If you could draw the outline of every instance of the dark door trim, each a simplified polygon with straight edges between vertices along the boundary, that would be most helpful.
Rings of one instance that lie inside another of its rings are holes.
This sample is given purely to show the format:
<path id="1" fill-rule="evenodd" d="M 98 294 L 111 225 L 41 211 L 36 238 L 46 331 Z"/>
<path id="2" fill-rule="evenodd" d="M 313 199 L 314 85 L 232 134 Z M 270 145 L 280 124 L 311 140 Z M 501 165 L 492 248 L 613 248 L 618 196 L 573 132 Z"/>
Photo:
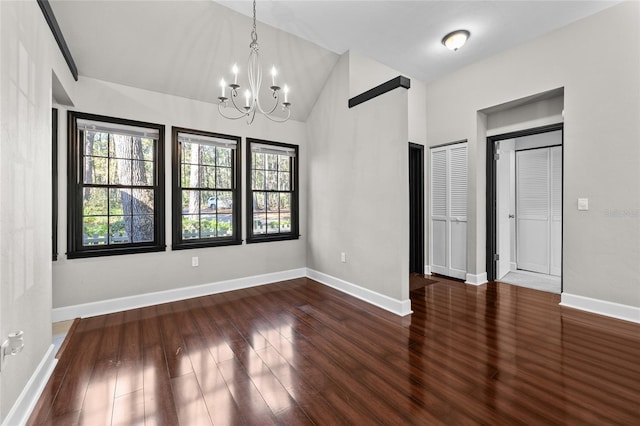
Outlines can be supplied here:
<path id="1" fill-rule="evenodd" d="M 424 274 L 424 167 L 424 146 L 413 143 L 409 143 L 409 194 L 410 252 L 410 273 L 415 273 Z"/>
<path id="2" fill-rule="evenodd" d="M 517 138 L 560 130 L 563 132 L 564 123 L 558 123 L 534 128 L 487 137 L 486 152 L 486 227 L 487 231 L 486 244 L 486 262 L 487 278 L 490 282 L 496 279 L 497 260 L 495 258 L 497 251 L 497 189 L 496 142 L 503 140 Z M 564 143 L 562 143 L 562 161 L 564 166 Z M 562 181 L 562 185 L 564 188 L 564 168 L 563 166 Z M 564 212 L 562 209 L 562 223 L 564 223 Z M 563 239 L 562 237 L 561 249 L 563 246 Z M 563 281 L 561 279 L 561 291 Z M 562 133 L 562 138 L 564 142 L 564 137 Z"/>

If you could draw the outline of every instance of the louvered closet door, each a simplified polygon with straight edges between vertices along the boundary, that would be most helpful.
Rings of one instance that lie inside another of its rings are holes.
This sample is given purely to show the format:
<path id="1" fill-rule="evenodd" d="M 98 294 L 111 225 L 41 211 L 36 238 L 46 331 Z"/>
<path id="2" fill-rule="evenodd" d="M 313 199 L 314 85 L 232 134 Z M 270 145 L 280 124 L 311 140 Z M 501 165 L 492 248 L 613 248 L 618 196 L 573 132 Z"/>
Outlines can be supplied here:
<path id="1" fill-rule="evenodd" d="M 549 149 L 535 149 L 516 152 L 516 157 L 517 247 L 517 265 L 519 269 L 548 274 L 550 270 L 550 168 Z"/>
<path id="2" fill-rule="evenodd" d="M 430 260 L 431 268 L 433 272 L 462 279 L 466 278 L 467 218 L 467 147 L 465 143 L 431 149 L 430 192 Z"/>

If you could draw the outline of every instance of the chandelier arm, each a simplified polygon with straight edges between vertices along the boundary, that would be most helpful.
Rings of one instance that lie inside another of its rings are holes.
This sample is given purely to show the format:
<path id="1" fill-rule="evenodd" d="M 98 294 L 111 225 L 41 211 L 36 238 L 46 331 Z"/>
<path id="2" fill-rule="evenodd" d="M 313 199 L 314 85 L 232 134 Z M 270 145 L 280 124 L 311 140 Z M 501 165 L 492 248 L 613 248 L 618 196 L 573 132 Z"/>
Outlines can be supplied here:
<path id="1" fill-rule="evenodd" d="M 222 103 L 219 103 L 218 106 L 219 113 L 225 118 L 232 120 L 237 120 L 246 117 L 247 115 L 246 113 L 242 115 L 236 117 L 227 115 L 223 112 Z"/>
<path id="2" fill-rule="evenodd" d="M 232 94 L 231 99 L 233 106 L 242 116 L 245 116 L 249 114 L 249 111 L 244 108 L 239 107 L 236 103 L 235 100 L 236 96 L 237 98 L 237 92 L 234 96 L 234 94 Z"/>
<path id="3" fill-rule="evenodd" d="M 260 112 L 264 115 L 269 115 L 273 113 L 276 109 L 278 105 L 278 101 L 277 99 L 273 107 L 269 111 L 265 111 L 262 107 L 259 101 L 257 103 L 258 108 Z"/>
<path id="4" fill-rule="evenodd" d="M 290 119 L 291 111 L 288 107 L 287 109 L 287 113 L 286 117 L 280 117 L 274 116 L 267 114 L 262 114 L 270 120 L 274 122 L 281 123 L 285 122 Z"/>

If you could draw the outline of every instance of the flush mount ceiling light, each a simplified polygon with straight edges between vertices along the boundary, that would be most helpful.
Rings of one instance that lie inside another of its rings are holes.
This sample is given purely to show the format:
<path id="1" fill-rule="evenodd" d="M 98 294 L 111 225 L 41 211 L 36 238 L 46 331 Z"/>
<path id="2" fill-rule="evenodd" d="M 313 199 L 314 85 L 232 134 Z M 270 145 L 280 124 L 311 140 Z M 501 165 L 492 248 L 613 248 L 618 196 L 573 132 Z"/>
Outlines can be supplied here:
<path id="1" fill-rule="evenodd" d="M 466 30 L 456 30 L 446 35 L 442 40 L 442 44 L 452 51 L 456 51 L 465 44 L 470 36 L 470 32 Z"/>
<path id="2" fill-rule="evenodd" d="M 256 28 L 256 1 L 253 0 L 253 24 L 251 35 L 250 51 L 247 68 L 249 88 L 244 91 L 245 103 L 243 107 L 239 106 L 236 101 L 240 87 L 238 83 L 238 67 L 234 64 L 232 68 L 233 82 L 228 86 L 223 78 L 220 82 L 221 92 L 218 106 L 219 112 L 223 117 L 234 120 L 246 117 L 247 123 L 251 125 L 257 111 L 271 120 L 277 122 L 284 122 L 288 120 L 291 113 L 288 98 L 289 87 L 285 84 L 282 90 L 285 99 L 280 104 L 280 93 L 281 89 L 276 83 L 277 70 L 274 65 L 271 70 L 271 83 L 272 106 L 268 109 L 263 109 L 259 98 L 262 79 L 262 71 L 259 54 L 258 38 Z M 279 104 L 286 115 L 284 117 L 272 115 Z M 229 104 L 229 99 L 232 105 L 231 111 L 233 115 L 228 115 L 225 111 Z M 227 86 L 230 90 L 230 98 L 226 96 Z"/>

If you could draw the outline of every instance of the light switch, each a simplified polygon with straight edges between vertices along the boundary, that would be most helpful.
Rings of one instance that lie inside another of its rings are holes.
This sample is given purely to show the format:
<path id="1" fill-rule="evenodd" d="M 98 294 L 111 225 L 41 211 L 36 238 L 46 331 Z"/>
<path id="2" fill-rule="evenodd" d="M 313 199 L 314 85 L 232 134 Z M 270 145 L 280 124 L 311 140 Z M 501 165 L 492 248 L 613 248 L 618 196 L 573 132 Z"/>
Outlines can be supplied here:
<path id="1" fill-rule="evenodd" d="M 589 198 L 578 198 L 578 210 L 581 211 L 585 211 L 589 210 L 588 199 Z"/>

